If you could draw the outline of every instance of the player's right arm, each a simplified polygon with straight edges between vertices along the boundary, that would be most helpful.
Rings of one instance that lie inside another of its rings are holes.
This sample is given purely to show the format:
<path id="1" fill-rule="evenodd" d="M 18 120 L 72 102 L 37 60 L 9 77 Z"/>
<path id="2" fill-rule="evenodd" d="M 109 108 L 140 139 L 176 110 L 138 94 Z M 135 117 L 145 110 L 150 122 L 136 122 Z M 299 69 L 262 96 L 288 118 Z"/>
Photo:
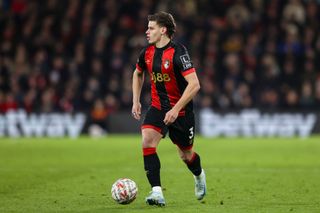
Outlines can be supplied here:
<path id="1" fill-rule="evenodd" d="M 132 114 L 135 119 L 140 120 L 141 116 L 141 108 L 140 97 L 142 88 L 144 81 L 144 73 L 140 71 L 136 68 L 134 72 L 133 73 L 132 87 L 133 95 L 133 99 Z"/>
<path id="2" fill-rule="evenodd" d="M 144 70 L 146 70 L 146 66 L 145 59 L 146 48 L 145 48 L 141 51 L 136 64 L 136 68 L 134 72 L 133 73 L 132 87 L 133 95 L 133 99 L 132 114 L 135 119 L 140 120 L 141 114 L 141 108 L 140 97 L 142 88 L 144 81 Z"/>

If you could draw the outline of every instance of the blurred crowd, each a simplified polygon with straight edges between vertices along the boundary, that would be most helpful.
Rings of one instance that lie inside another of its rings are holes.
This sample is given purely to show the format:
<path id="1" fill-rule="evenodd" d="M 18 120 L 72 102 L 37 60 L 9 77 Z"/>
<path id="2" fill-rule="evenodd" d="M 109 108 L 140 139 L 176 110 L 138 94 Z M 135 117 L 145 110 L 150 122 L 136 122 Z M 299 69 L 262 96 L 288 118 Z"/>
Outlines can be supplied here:
<path id="1" fill-rule="evenodd" d="M 130 110 L 132 101 L 131 95 L 131 78 L 139 52 L 146 44 L 145 33 L 147 25 L 147 15 L 162 10 L 174 14 L 178 27 L 174 40 L 183 44 L 188 48 L 201 82 L 201 91 L 195 101 L 197 108 L 232 109 L 251 108 L 256 107 L 266 109 L 320 109 L 320 36 L 319 32 L 320 14 L 320 1 L 314 0 L 219 0 L 215 1 L 205 0 L 89 0 L 67 0 L 63 1 L 53 0 L 0 0 L 0 114 L 12 109 L 24 108 L 28 112 L 68 112 L 83 111 L 91 114 L 92 118 L 97 121 L 102 120 L 110 113 L 121 110 Z M 147 83 L 143 89 L 142 104 L 147 106 L 150 101 L 149 87 Z"/>

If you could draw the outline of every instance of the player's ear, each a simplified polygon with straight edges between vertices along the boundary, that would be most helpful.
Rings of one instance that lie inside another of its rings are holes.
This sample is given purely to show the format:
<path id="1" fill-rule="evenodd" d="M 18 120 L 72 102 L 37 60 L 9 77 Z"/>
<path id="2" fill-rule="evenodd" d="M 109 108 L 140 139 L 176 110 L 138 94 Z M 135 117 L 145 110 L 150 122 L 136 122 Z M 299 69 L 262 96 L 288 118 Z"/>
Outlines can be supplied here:
<path id="1" fill-rule="evenodd" d="M 167 33 L 167 28 L 165 27 L 161 27 L 161 34 L 164 35 Z"/>

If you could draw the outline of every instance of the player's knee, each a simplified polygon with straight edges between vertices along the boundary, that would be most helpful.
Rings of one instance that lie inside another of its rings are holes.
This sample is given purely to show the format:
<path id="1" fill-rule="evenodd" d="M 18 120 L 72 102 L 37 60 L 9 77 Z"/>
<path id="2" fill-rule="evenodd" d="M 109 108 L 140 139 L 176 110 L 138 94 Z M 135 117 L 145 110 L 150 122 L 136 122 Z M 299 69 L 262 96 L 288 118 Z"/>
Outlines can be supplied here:
<path id="1" fill-rule="evenodd" d="M 144 148 L 157 147 L 158 144 L 161 139 L 161 135 L 152 131 L 144 130 L 142 133 L 142 147 Z"/>
<path id="2" fill-rule="evenodd" d="M 144 148 L 157 147 L 161 139 L 162 135 L 157 132 L 153 130 L 148 129 L 144 129 L 142 132 L 142 148 Z"/>
<path id="3" fill-rule="evenodd" d="M 153 138 L 148 136 L 144 136 L 146 137 L 143 137 L 142 143 L 142 147 L 145 148 L 156 147 L 156 143 L 155 143 Z"/>
<path id="4" fill-rule="evenodd" d="M 142 141 L 142 148 L 148 148 L 152 147 L 152 143 L 148 140 L 144 139 Z"/>

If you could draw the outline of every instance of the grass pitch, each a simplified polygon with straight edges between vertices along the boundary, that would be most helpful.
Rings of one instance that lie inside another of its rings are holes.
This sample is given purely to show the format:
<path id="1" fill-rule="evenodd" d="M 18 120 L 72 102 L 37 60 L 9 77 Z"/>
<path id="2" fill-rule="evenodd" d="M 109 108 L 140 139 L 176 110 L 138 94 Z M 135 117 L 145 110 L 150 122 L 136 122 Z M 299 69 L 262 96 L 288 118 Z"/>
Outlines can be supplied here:
<path id="1" fill-rule="evenodd" d="M 201 156 L 202 163 L 207 175 L 208 194 L 203 202 L 198 202 L 194 196 L 194 187 L 192 175 L 178 157 L 175 146 L 167 139 L 161 141 L 158 151 L 162 166 L 161 174 L 167 206 L 163 208 L 148 206 L 144 203 L 144 198 L 150 190 L 143 168 L 142 153 L 140 146 L 140 136 L 114 136 L 98 139 L 83 138 L 75 139 L 52 139 L 42 138 L 0 139 L 0 212 L 108 212 L 112 213 L 123 212 L 163 212 L 167 213 L 190 212 L 320 212 L 320 137 L 314 137 L 307 139 L 283 139 L 271 138 L 267 139 L 255 138 L 248 139 L 242 138 L 227 139 L 223 138 L 214 139 L 196 138 L 195 149 Z M 137 199 L 130 205 L 119 205 L 112 200 L 110 190 L 114 181 L 121 177 L 127 177 L 133 179 L 138 185 L 139 190 Z"/>

